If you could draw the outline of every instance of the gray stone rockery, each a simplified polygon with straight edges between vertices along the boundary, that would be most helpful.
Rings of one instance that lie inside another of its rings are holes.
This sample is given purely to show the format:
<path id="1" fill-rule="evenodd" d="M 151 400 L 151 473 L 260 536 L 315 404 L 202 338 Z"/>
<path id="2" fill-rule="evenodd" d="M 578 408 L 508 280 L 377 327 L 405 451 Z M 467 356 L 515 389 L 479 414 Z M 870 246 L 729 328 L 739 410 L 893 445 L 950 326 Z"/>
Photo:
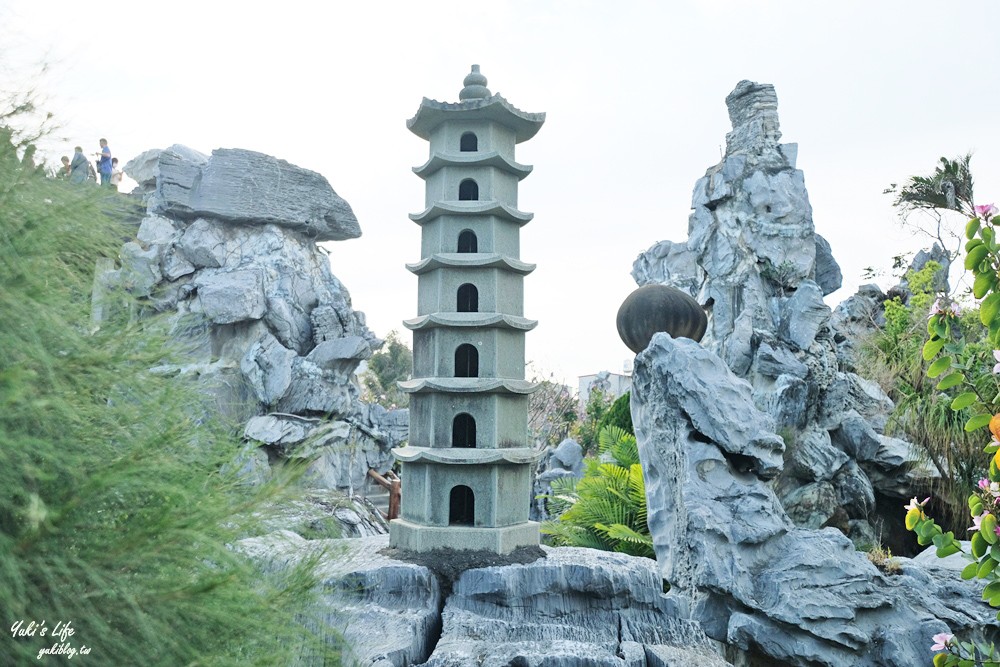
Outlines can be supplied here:
<path id="1" fill-rule="evenodd" d="M 195 376 L 218 410 L 245 424 L 246 450 L 240 454 L 241 477 L 250 484 L 269 478 L 269 466 L 286 460 L 311 459 L 303 482 L 311 487 L 362 495 L 370 468 L 385 474 L 393 465 L 390 449 L 406 439 L 406 411 L 391 412 L 361 403 L 355 369 L 383 344 L 367 327 L 363 313 L 353 310 L 349 293 L 331 271 L 329 258 L 316 242 L 357 238 L 361 230 L 351 209 L 321 175 L 263 154 L 239 149 L 220 149 L 207 156 L 178 144 L 166 149 L 147 151 L 127 164 L 124 171 L 137 181 L 146 209 L 135 239 L 122 248 L 122 268 L 102 278 L 126 285 L 145 311 L 163 313 L 183 354 L 157 370 Z M 344 534 L 356 530 L 345 510 Z"/>
<path id="2" fill-rule="evenodd" d="M 707 637 L 685 614 L 680 600 L 664 594 L 655 561 L 644 558 L 580 548 L 543 548 L 545 556 L 528 563 L 471 567 L 447 582 L 423 565 L 410 563 L 387 551 L 387 535 L 348 540 L 305 540 L 288 530 L 240 541 L 237 548 L 272 570 L 281 570 L 318 549 L 327 550 L 318 569 L 322 594 L 317 611 L 324 624 L 342 635 L 347 646 L 342 663 L 352 667 L 467 667 L 474 664 L 484 667 L 689 667 L 733 667 L 723 656 L 725 647 Z M 435 553 L 435 560 L 448 561 L 448 554 Z"/>
<path id="3" fill-rule="evenodd" d="M 796 167 L 797 145 L 781 143 L 774 86 L 741 81 L 726 100 L 733 125 L 724 158 L 695 183 L 687 242 L 660 241 L 638 256 L 631 272 L 638 284 L 665 283 L 689 293 L 707 310 L 709 325 L 702 344 L 719 355 L 736 375 L 750 382 L 754 405 L 771 416 L 776 430 L 788 441 L 791 464 L 774 486 L 794 522 L 801 526 L 838 525 L 847 530 L 848 521 L 879 522 L 870 497 L 872 484 L 893 500 L 929 491 L 936 474 L 919 463 L 920 453 L 912 448 L 889 446 L 894 455 L 874 459 L 894 404 L 879 386 L 860 377 L 850 358 L 852 342 L 879 313 L 881 292 L 859 299 L 833 314 L 823 297 L 840 287 L 842 278 L 828 242 L 816 232 L 803 173 Z M 851 483 L 831 486 L 831 480 L 851 461 L 861 465 L 850 468 Z M 887 530 L 881 525 L 861 529 L 860 535 Z"/>
<path id="4" fill-rule="evenodd" d="M 996 639 L 998 624 L 990 606 L 979 602 L 976 582 L 964 582 L 954 570 L 926 569 L 901 558 L 901 573 L 892 577 L 879 571 L 842 533 L 834 529 L 810 530 L 795 526 L 769 483 L 781 472 L 783 443 L 774 435 L 773 419 L 754 406 L 751 385 L 734 375 L 719 356 L 688 340 L 657 333 L 649 347 L 636 358 L 631 407 L 644 472 L 649 511 L 648 522 L 662 576 L 709 636 L 764 659 L 763 664 L 838 667 L 906 667 L 928 663 L 930 638 L 941 631 Z M 809 482 L 834 496 L 846 483 Z M 829 451 L 824 438 L 817 447 Z"/>

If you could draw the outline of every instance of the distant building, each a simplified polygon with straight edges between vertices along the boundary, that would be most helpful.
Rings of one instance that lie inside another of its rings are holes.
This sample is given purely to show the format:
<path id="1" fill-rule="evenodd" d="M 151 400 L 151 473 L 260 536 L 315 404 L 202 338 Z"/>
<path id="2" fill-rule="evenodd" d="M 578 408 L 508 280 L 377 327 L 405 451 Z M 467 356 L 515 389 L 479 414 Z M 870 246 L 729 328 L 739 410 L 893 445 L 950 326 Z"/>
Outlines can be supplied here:
<path id="1" fill-rule="evenodd" d="M 587 405 L 592 391 L 599 390 L 612 397 L 617 398 L 630 391 L 632 384 L 631 375 L 612 373 L 607 370 L 596 374 L 579 376 L 578 392 L 581 410 Z"/>

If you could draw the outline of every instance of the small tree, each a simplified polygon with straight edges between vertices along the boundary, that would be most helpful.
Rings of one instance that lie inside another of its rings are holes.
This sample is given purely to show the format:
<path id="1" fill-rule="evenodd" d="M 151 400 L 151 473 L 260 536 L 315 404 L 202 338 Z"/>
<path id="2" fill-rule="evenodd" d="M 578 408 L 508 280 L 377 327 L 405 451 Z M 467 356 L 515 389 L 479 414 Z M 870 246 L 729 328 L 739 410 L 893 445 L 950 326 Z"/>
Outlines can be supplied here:
<path id="1" fill-rule="evenodd" d="M 610 408 L 614 398 L 600 389 L 596 388 L 590 391 L 587 403 L 584 407 L 582 417 L 574 435 L 586 454 L 597 450 L 600 423 Z"/>
<path id="2" fill-rule="evenodd" d="M 578 398 L 571 388 L 552 379 L 554 375 L 550 374 L 548 379 L 543 379 L 536 375 L 531 380 L 540 387 L 529 396 L 528 411 L 529 434 L 533 440 L 548 445 L 555 445 L 568 437 L 578 421 Z"/>
<path id="3" fill-rule="evenodd" d="M 389 407 L 408 407 L 408 395 L 400 390 L 396 383 L 410 378 L 413 366 L 413 355 L 411 349 L 399 339 L 397 332 L 394 330 L 389 333 L 381 350 L 372 355 L 368 362 L 367 371 L 364 376 L 365 391 L 364 400 Z"/>

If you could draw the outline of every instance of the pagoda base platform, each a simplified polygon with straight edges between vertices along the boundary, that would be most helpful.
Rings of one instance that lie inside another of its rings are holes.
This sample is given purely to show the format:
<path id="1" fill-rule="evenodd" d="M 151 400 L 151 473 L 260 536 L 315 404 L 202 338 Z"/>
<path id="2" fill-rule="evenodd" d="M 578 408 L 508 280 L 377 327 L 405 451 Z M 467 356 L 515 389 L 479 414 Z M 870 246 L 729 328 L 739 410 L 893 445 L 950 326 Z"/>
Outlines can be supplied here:
<path id="1" fill-rule="evenodd" d="M 419 525 L 400 519 L 395 519 L 390 522 L 390 546 L 416 552 L 425 552 L 437 549 L 444 549 L 478 551 L 490 551 L 503 555 L 508 554 L 522 546 L 539 546 L 539 523 L 530 521 L 511 526 L 491 528 L 467 526 L 450 526 L 444 527 Z"/>

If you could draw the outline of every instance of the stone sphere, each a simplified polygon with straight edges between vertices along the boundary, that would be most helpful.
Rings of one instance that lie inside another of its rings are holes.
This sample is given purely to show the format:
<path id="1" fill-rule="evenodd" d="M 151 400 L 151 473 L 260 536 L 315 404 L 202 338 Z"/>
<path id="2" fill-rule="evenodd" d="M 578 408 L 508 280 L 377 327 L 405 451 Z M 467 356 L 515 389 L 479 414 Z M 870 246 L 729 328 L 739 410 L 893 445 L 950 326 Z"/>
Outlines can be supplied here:
<path id="1" fill-rule="evenodd" d="M 660 284 L 652 284 L 638 288 L 629 295 L 622 304 L 617 315 L 617 330 L 624 344 L 637 354 L 646 348 L 656 332 L 667 332 L 674 338 L 685 337 L 698 342 L 705 334 L 707 327 L 707 315 L 695 299 L 678 289 Z"/>

